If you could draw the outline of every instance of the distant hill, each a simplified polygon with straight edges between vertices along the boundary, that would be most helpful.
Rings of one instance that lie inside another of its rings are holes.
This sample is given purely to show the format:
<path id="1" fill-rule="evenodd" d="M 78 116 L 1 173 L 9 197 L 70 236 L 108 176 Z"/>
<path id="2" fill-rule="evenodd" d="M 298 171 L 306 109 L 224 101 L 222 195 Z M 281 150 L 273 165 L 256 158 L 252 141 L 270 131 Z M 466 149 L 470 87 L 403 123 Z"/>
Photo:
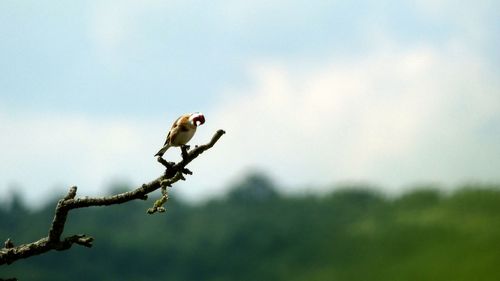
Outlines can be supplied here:
<path id="1" fill-rule="evenodd" d="M 289 281 L 340 280 L 352 281 L 381 280 L 454 280 L 500 280 L 500 186 L 472 186 L 460 189 L 446 196 L 431 188 L 419 189 L 394 199 L 390 199 L 362 187 L 340 190 L 322 197 L 285 197 L 279 194 L 267 178 L 255 175 L 236 186 L 227 198 L 193 206 L 174 200 L 168 202 L 166 213 L 153 215 L 144 213 L 152 202 L 136 202 L 119 206 L 81 209 L 70 213 L 66 234 L 85 233 L 96 238 L 92 249 L 75 246 L 69 251 L 50 253 L 0 267 L 0 278 L 16 276 L 22 281 L 37 280 L 184 280 L 253 280 L 285 280 Z M 35 212 L 28 211 L 17 200 L 9 210 L 0 209 L 0 239 L 12 238 L 16 244 L 29 242 L 46 235 L 53 213 L 55 203 Z"/>

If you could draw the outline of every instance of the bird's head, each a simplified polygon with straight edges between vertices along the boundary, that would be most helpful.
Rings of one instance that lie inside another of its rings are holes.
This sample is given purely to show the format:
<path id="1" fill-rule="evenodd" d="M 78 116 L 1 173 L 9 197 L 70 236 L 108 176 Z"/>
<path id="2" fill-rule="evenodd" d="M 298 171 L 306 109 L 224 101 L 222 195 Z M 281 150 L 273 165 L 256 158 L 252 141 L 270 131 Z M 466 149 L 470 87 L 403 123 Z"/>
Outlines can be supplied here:
<path id="1" fill-rule="evenodd" d="M 190 120 L 196 127 L 205 123 L 205 118 L 203 114 L 199 112 L 195 112 L 197 113 L 193 113 L 190 117 Z"/>

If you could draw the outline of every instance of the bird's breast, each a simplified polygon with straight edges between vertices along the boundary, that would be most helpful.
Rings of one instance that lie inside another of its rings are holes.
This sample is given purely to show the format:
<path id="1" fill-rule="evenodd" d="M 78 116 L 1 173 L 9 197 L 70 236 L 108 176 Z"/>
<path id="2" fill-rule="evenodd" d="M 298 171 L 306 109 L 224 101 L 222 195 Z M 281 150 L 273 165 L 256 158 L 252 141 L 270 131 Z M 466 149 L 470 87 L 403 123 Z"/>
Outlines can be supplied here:
<path id="1" fill-rule="evenodd" d="M 192 129 L 186 130 L 181 130 L 172 138 L 171 143 L 172 146 L 179 146 L 187 144 L 189 141 L 193 136 L 196 131 L 196 128 Z"/>

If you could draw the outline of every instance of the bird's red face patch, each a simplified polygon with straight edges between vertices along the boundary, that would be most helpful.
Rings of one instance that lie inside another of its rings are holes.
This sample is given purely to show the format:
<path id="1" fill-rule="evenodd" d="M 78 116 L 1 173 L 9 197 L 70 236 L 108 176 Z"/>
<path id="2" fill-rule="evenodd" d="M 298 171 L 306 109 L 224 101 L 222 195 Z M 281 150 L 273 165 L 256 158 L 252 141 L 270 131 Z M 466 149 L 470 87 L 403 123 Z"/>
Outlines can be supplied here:
<path id="1" fill-rule="evenodd" d="M 193 123 L 197 126 L 201 125 L 205 123 L 205 120 L 204 115 L 201 114 L 193 118 Z"/>

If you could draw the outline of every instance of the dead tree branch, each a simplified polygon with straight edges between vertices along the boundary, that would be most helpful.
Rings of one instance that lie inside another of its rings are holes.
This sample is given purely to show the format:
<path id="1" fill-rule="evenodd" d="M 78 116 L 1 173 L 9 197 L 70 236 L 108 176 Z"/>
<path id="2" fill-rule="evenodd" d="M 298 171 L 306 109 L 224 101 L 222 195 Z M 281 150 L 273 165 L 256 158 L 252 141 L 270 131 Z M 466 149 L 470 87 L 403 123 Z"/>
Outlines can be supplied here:
<path id="1" fill-rule="evenodd" d="M 84 234 L 80 234 L 74 235 L 61 239 L 69 211 L 75 209 L 96 206 L 105 206 L 125 203 L 137 199 L 146 200 L 148 194 L 162 187 L 162 197 L 148 211 L 149 214 L 159 211 L 164 211 L 163 205 L 168 197 L 166 193 L 166 187 L 171 185 L 179 180 L 184 180 L 184 174 L 193 174 L 185 167 L 192 161 L 205 151 L 211 148 L 225 132 L 219 129 L 214 135 L 209 143 L 198 146 L 186 153 L 183 147 L 183 159 L 177 163 L 169 163 L 159 156 L 157 160 L 166 167 L 165 173 L 156 179 L 133 190 L 111 196 L 90 198 L 92 197 L 76 198 L 77 186 L 71 187 L 67 195 L 58 201 L 55 211 L 54 217 L 47 237 L 44 237 L 34 242 L 17 246 L 14 245 L 10 238 L 4 243 L 4 248 L 0 249 L 0 266 L 6 264 L 10 264 L 20 259 L 26 258 L 53 250 L 61 251 L 69 249 L 75 244 L 87 247 L 92 247 L 93 238 Z"/>

